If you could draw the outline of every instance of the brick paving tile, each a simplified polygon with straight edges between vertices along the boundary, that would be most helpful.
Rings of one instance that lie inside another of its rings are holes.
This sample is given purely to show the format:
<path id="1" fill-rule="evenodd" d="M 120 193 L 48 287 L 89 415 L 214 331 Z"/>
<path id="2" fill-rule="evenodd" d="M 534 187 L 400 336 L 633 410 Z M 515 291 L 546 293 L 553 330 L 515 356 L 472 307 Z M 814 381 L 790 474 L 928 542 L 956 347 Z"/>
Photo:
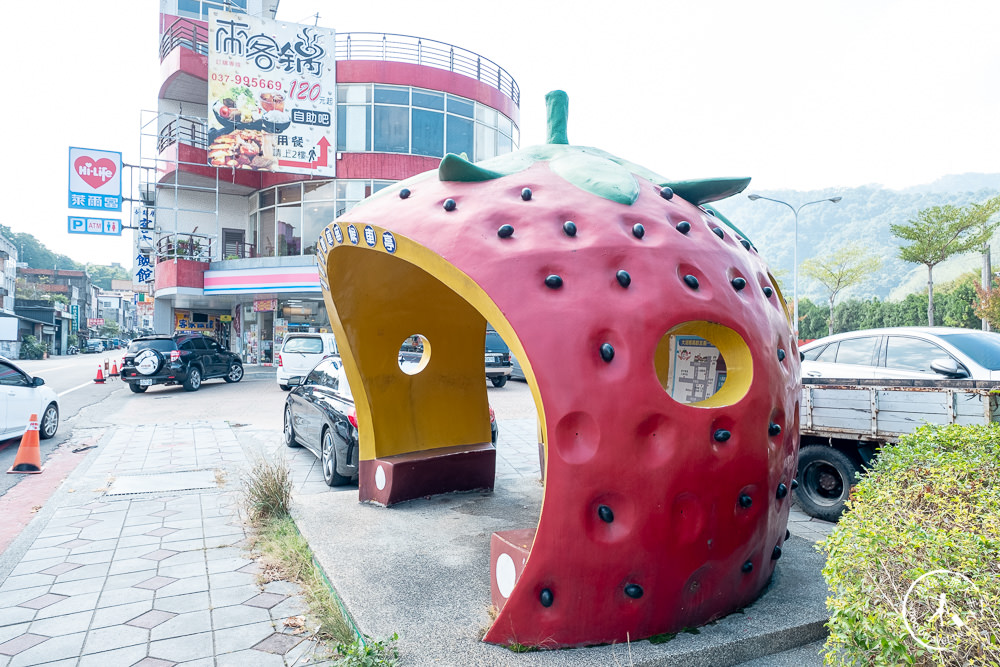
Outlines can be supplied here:
<path id="1" fill-rule="evenodd" d="M 181 513 L 179 511 L 173 510 L 162 510 L 162 511 L 150 514 L 149 516 L 166 517 Z"/>
<path id="2" fill-rule="evenodd" d="M 256 575 L 260 572 L 261 568 L 259 564 L 254 562 L 252 562 L 236 570 L 238 572 L 248 574 L 252 574 Z"/>
<path id="3" fill-rule="evenodd" d="M 86 519 L 69 525 L 70 527 L 79 528 L 85 528 L 102 522 L 92 519 Z"/>
<path id="4" fill-rule="evenodd" d="M 83 565 L 69 562 L 63 562 L 40 571 L 39 574 L 54 575 L 60 575 L 73 570 L 82 566 Z"/>
<path id="5" fill-rule="evenodd" d="M 160 528 L 143 533 L 145 535 L 150 536 L 161 537 L 169 535 L 177 531 L 179 529 L 171 528 L 167 528 L 163 527 L 165 528 Z"/>
<path id="6" fill-rule="evenodd" d="M 138 557 L 141 558 L 151 560 L 161 561 L 181 552 L 163 549 L 159 549 Z"/>
<path id="7" fill-rule="evenodd" d="M 262 593 L 242 603 L 249 606 L 270 609 L 284 600 L 285 596 L 273 593 Z"/>
<path id="8" fill-rule="evenodd" d="M 68 598 L 70 596 L 47 593 L 43 595 L 21 603 L 18 606 L 34 609 L 41 609 L 61 601 Z"/>
<path id="9" fill-rule="evenodd" d="M 302 641 L 302 637 L 288 635 L 280 633 L 274 633 L 252 647 L 256 650 L 279 655 L 283 655 L 295 646 Z"/>
<path id="10" fill-rule="evenodd" d="M 139 583 L 133 585 L 134 588 L 141 588 L 155 590 L 177 581 L 177 579 L 170 577 L 166 577 L 156 576 Z"/>
<path id="11" fill-rule="evenodd" d="M 89 545 L 94 541 L 92 540 L 74 539 L 54 546 L 61 548 L 73 549 Z"/>
<path id="12" fill-rule="evenodd" d="M 150 629 L 178 615 L 174 613 L 157 610 L 152 610 L 134 618 L 125 624 L 143 628 Z"/>
<path id="13" fill-rule="evenodd" d="M 0 644 L 0 655 L 13 656 L 23 651 L 48 640 L 50 637 L 26 633 Z"/>
<path id="14" fill-rule="evenodd" d="M 172 667 L 178 663 L 151 657 L 147 657 L 135 663 L 130 667 Z"/>

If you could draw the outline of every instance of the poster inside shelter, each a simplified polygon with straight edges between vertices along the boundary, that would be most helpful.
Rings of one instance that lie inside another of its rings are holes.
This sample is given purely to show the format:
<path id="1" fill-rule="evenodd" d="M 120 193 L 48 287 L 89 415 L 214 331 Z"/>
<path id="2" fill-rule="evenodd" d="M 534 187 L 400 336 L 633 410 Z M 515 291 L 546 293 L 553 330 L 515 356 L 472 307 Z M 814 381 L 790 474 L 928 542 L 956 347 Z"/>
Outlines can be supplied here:
<path id="1" fill-rule="evenodd" d="M 209 138 L 208 161 L 211 166 L 247 170 L 335 176 L 336 114 L 335 32 L 329 29 L 282 22 L 247 15 L 212 10 L 209 17 L 208 106 Z"/>
<path id="2" fill-rule="evenodd" d="M 726 377 L 726 369 L 725 362 L 718 349 L 707 340 L 697 336 L 673 336 L 670 340 L 670 385 L 666 390 L 676 400 L 686 403 L 700 402 L 714 395 L 724 384 Z"/>

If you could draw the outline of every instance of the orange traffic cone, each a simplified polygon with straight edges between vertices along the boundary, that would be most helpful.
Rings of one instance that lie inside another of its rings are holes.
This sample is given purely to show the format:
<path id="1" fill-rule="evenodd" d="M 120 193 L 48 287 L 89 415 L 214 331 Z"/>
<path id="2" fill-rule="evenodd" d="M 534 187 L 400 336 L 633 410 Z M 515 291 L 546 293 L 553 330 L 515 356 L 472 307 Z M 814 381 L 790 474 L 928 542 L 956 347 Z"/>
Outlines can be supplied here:
<path id="1" fill-rule="evenodd" d="M 37 414 L 31 414 L 27 428 L 21 440 L 13 465 L 6 473 L 15 473 L 38 474 L 42 472 L 39 445 L 39 423 Z"/>
<path id="2" fill-rule="evenodd" d="M 99 363 L 97 374 L 94 381 L 96 383 L 105 383 L 105 377 L 104 377 L 101 365 Z"/>
<path id="3" fill-rule="evenodd" d="M 114 360 L 111 367 L 110 376 L 108 377 L 117 377 L 119 373 L 116 360 L 115 362 Z"/>

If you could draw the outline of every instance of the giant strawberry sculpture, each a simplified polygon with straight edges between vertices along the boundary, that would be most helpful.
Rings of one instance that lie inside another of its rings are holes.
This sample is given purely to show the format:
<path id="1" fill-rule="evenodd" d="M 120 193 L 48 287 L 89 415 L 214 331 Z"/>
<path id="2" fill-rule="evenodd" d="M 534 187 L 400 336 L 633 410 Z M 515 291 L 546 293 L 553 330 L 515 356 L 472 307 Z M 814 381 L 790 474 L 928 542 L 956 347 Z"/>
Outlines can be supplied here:
<path id="1" fill-rule="evenodd" d="M 484 640 L 552 648 L 633 640 L 706 623 L 752 602 L 766 585 L 782 550 L 797 449 L 798 356 L 782 298 L 751 242 L 706 203 L 742 191 L 749 179 L 720 179 L 669 183 L 647 170 L 595 149 L 567 145 L 565 94 L 549 93 L 549 143 L 475 165 L 449 154 L 438 169 L 385 189 L 327 227 L 321 240 L 320 275 L 355 397 L 360 429 L 360 496 L 384 504 L 446 490 L 493 486 L 481 342 L 487 321 L 498 330 L 521 361 L 536 401 L 546 454 L 544 498 L 538 528 L 494 535 L 491 571 L 494 603 L 501 609 Z M 681 393 L 681 338 L 722 354 L 714 369 L 720 385 L 693 399 Z M 403 374 L 396 363 L 400 343 L 416 333 L 428 340 L 418 374 Z"/>

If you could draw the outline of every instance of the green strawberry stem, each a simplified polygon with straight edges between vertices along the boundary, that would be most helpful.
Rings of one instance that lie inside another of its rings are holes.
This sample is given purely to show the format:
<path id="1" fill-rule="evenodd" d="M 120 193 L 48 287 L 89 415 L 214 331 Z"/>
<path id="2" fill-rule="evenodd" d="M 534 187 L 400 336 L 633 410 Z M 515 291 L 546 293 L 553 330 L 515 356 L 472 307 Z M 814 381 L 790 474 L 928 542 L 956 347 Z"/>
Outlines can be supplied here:
<path id="1" fill-rule="evenodd" d="M 546 93 L 547 127 L 547 144 L 569 144 L 567 133 L 568 105 L 568 96 L 564 91 L 557 90 Z"/>

